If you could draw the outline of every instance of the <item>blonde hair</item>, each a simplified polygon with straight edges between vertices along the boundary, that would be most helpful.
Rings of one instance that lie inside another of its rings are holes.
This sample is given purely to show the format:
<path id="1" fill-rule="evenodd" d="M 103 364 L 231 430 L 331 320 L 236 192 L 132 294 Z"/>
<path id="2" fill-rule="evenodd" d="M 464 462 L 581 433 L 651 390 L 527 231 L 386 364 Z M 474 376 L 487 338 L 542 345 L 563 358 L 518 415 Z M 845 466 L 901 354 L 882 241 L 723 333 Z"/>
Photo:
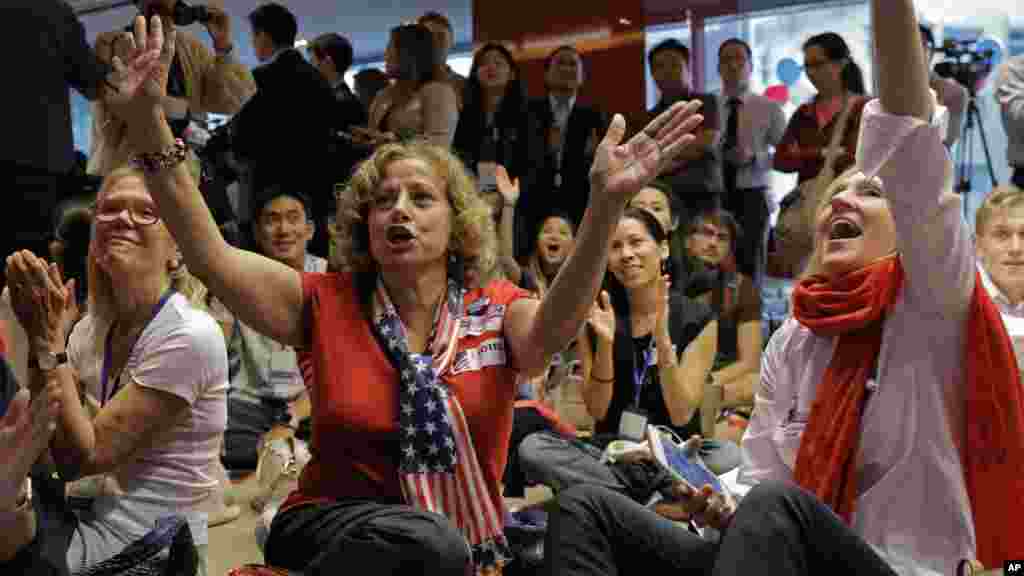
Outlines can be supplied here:
<path id="1" fill-rule="evenodd" d="M 111 276 L 99 266 L 96 257 L 96 237 L 94 220 L 88 255 L 88 299 L 89 313 L 101 321 L 107 323 L 113 322 L 116 317 L 115 289 Z M 196 278 L 190 274 L 182 261 L 178 267 L 168 271 L 168 277 L 172 288 L 183 295 L 193 307 L 204 309 L 207 291 L 206 287 Z M 97 204 L 106 192 L 120 181 L 130 178 L 137 178 L 145 187 L 145 180 L 142 172 L 131 166 L 124 166 L 114 170 L 105 177 L 97 196 Z"/>
<path id="2" fill-rule="evenodd" d="M 975 217 L 975 236 L 980 237 L 986 232 L 990 221 L 998 214 L 1003 213 L 1012 208 L 1024 205 L 1024 190 L 1012 185 L 1004 185 L 996 188 L 986 197 L 982 204 L 977 210 Z"/>
<path id="3" fill-rule="evenodd" d="M 345 188 L 338 188 L 337 196 L 335 268 L 362 272 L 372 271 L 377 267 L 369 250 L 368 212 L 375 192 L 383 181 L 386 170 L 394 162 L 404 160 L 420 160 L 429 165 L 446 186 L 446 196 L 451 207 L 452 217 L 449 251 L 463 258 L 478 258 L 483 270 L 495 267 L 497 238 L 490 205 L 478 192 L 476 184 L 468 174 L 462 162 L 448 150 L 422 141 L 414 141 L 409 143 L 389 144 L 378 148 L 371 157 L 360 164 Z"/>

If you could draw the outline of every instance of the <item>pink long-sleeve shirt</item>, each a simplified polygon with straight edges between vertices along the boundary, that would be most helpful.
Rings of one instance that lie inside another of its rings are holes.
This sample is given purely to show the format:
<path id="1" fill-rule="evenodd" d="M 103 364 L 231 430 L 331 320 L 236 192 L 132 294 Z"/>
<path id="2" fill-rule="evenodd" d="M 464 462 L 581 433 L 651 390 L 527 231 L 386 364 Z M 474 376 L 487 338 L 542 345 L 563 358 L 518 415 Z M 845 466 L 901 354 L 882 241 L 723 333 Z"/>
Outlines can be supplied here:
<path id="1" fill-rule="evenodd" d="M 880 178 L 895 222 L 898 248 L 905 272 L 904 286 L 885 322 L 875 378 L 871 382 L 862 420 L 858 460 L 858 493 L 852 528 L 902 575 L 952 575 L 960 558 L 974 558 L 977 541 L 958 448 L 964 429 L 964 381 L 966 316 L 975 282 L 975 258 L 970 234 L 961 218 L 961 199 L 952 193 L 951 163 L 944 147 L 946 111 L 940 107 L 932 123 L 886 114 L 876 99 L 865 107 L 857 158 L 865 176 Z M 765 480 L 791 480 L 801 438 L 820 382 L 834 352 L 836 338 L 817 336 L 791 318 L 773 336 L 764 355 L 754 414 L 742 442 L 745 458 L 739 481 L 749 484 Z"/>

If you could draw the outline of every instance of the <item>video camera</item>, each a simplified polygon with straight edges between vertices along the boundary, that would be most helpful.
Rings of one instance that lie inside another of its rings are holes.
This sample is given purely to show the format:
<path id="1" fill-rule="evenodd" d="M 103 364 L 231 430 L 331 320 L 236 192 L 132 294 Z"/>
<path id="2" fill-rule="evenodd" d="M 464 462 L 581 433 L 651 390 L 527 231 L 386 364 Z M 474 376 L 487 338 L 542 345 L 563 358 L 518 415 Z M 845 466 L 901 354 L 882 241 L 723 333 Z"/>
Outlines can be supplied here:
<path id="1" fill-rule="evenodd" d="M 991 72 L 994 54 L 993 50 L 979 50 L 977 39 L 967 40 L 957 40 L 949 39 L 938 49 L 945 56 L 944 60 L 935 64 L 934 69 L 939 76 L 953 79 L 973 93 L 979 81 Z"/>
<path id="2" fill-rule="evenodd" d="M 189 26 L 196 22 L 207 23 L 212 19 L 212 15 L 206 6 L 191 6 L 182 0 L 178 0 L 174 5 L 172 11 L 172 19 L 175 25 L 183 27 Z M 145 11 L 144 15 L 147 20 L 157 13 L 151 5 Z M 135 0 L 135 5 L 141 9 L 143 5 L 142 0 Z M 133 31 L 133 25 L 128 25 L 125 29 L 130 32 Z"/>
<path id="3" fill-rule="evenodd" d="M 208 22 L 213 18 L 207 6 L 191 6 L 182 0 L 178 0 L 173 8 L 174 21 L 177 26 L 188 26 L 196 22 L 204 23 Z"/>

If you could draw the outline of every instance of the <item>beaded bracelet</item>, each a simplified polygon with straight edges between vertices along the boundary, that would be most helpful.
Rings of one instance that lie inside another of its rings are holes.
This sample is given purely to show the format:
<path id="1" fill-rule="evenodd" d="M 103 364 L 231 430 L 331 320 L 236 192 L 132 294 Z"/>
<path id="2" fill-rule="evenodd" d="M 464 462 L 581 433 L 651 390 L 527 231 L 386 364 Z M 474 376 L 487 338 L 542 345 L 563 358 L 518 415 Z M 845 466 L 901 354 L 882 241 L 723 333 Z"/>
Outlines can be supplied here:
<path id="1" fill-rule="evenodd" d="M 187 154 L 187 147 L 185 143 L 182 139 L 176 138 L 173 145 L 160 152 L 140 154 L 135 155 L 131 161 L 132 165 L 147 173 L 154 173 L 165 169 L 172 168 L 185 161 Z"/>

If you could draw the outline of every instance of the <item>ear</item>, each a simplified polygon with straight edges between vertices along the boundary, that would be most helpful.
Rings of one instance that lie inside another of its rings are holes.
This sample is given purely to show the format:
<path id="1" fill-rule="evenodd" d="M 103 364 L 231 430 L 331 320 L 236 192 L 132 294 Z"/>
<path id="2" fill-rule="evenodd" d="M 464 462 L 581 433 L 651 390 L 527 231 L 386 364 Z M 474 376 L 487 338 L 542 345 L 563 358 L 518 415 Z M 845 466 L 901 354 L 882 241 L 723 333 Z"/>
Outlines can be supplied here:
<path id="1" fill-rule="evenodd" d="M 311 241 L 315 235 L 316 229 L 315 222 L 311 219 L 307 218 L 306 221 L 305 231 L 303 235 L 303 238 L 305 242 Z"/>

